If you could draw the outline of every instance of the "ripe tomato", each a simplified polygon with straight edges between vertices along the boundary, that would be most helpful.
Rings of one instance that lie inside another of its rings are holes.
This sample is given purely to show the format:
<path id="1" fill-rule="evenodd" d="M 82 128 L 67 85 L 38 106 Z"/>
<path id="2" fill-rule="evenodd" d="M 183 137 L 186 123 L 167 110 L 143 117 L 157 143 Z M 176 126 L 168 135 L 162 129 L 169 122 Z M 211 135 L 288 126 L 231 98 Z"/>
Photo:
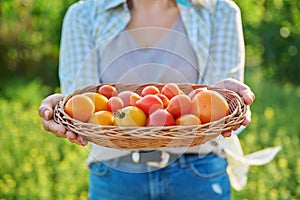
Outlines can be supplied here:
<path id="1" fill-rule="evenodd" d="M 107 103 L 107 110 L 114 113 L 115 112 L 120 109 L 124 107 L 124 104 L 121 98 L 116 96 L 112 96 L 111 99 L 110 97 Z"/>
<path id="2" fill-rule="evenodd" d="M 163 94 L 156 94 L 156 96 L 157 96 L 162 100 L 163 104 L 163 108 L 166 108 L 167 107 L 169 103 L 169 99 Z"/>
<path id="3" fill-rule="evenodd" d="M 169 112 L 176 118 L 182 115 L 186 114 L 191 113 L 192 104 L 191 100 L 187 95 L 183 94 L 179 94 L 179 95 L 174 96 L 170 101 L 167 108 L 165 109 Z"/>
<path id="4" fill-rule="evenodd" d="M 148 115 L 158 109 L 163 108 L 163 103 L 160 98 L 155 95 L 149 94 L 151 95 L 147 95 L 141 98 L 140 100 L 136 101 L 136 106 L 140 108 Z"/>
<path id="5" fill-rule="evenodd" d="M 142 97 L 150 94 L 160 94 L 160 90 L 155 86 L 151 85 L 147 86 L 142 89 L 140 96 L 141 95 Z"/>
<path id="6" fill-rule="evenodd" d="M 169 112 L 164 109 L 157 109 L 157 110 L 150 114 L 147 121 L 147 126 L 170 126 L 174 125 L 175 121 L 174 122 L 174 117 Z"/>
<path id="7" fill-rule="evenodd" d="M 131 91 L 123 91 L 119 93 L 118 96 L 119 97 L 121 98 L 124 104 L 124 107 L 129 106 L 130 98 L 131 95 L 135 93 Z"/>
<path id="8" fill-rule="evenodd" d="M 165 84 L 161 90 L 161 94 L 163 94 L 168 97 L 169 101 L 170 100 L 175 96 L 181 93 L 181 91 L 177 84 L 173 83 L 167 83 L 166 86 Z"/>
<path id="9" fill-rule="evenodd" d="M 113 96 L 117 96 L 118 94 L 117 90 L 114 86 L 110 85 L 103 85 L 98 89 L 98 93 L 103 95 L 107 97 L 108 99 L 112 97 Z"/>

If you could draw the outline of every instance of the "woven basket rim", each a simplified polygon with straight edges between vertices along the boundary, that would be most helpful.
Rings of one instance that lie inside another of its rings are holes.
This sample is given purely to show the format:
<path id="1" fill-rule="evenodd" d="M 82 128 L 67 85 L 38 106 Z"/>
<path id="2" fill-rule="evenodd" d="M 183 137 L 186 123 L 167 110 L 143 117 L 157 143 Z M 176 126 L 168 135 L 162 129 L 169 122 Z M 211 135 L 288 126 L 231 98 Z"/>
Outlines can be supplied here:
<path id="1" fill-rule="evenodd" d="M 54 120 L 58 123 L 63 125 L 67 129 L 85 137 L 88 140 L 102 146 L 113 148 L 126 149 L 149 149 L 165 147 L 183 147 L 199 145 L 217 137 L 223 131 L 230 130 L 234 127 L 242 124 L 247 111 L 247 107 L 241 97 L 236 93 L 230 90 L 222 88 L 200 84 L 184 83 L 185 84 L 175 83 L 182 89 L 193 89 L 203 87 L 205 87 L 209 90 L 213 90 L 218 92 L 224 96 L 230 106 L 230 113 L 226 116 L 218 120 L 203 124 L 198 125 L 180 126 L 176 125 L 170 126 L 152 126 L 134 127 L 102 126 L 84 122 L 74 119 L 67 115 L 63 109 L 66 102 L 73 96 L 87 92 L 96 91 L 103 85 L 111 85 L 117 88 L 117 90 L 121 88 L 125 89 L 132 88 L 140 89 L 148 85 L 153 85 L 161 88 L 165 83 L 130 84 L 118 84 L 102 84 L 92 85 L 78 89 L 64 97 L 56 106 L 54 112 Z M 184 141 L 195 139 L 189 144 L 184 144 Z M 182 144 L 171 143 L 178 140 L 178 143 L 182 140 Z M 150 142 L 147 143 L 148 139 Z"/>

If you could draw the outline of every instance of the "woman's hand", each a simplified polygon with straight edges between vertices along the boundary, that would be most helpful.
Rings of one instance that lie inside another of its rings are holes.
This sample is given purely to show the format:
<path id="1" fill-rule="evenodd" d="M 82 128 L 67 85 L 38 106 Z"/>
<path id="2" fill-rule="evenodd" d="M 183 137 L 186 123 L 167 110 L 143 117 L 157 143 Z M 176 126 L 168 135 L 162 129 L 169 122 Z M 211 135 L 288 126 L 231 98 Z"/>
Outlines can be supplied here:
<path id="1" fill-rule="evenodd" d="M 234 79 L 228 78 L 229 79 L 225 79 L 215 84 L 214 86 L 222 88 L 225 88 L 233 91 L 240 95 L 243 99 L 247 106 L 250 106 L 253 102 L 255 98 L 255 96 L 253 92 L 251 91 L 250 87 L 243 83 Z M 251 121 L 251 114 L 250 107 L 247 111 L 246 116 L 242 124 L 243 126 L 247 126 Z M 236 127 L 232 130 L 223 132 L 222 134 L 224 137 L 228 137 L 231 136 L 233 130 L 236 130 L 240 127 Z"/>
<path id="2" fill-rule="evenodd" d="M 63 94 L 53 94 L 47 97 L 42 101 L 38 111 L 42 119 L 42 124 L 45 130 L 53 133 L 55 136 L 60 137 L 67 138 L 70 142 L 75 143 L 76 143 L 83 146 L 87 145 L 88 142 L 81 136 L 70 131 L 67 131 L 64 126 L 61 125 L 56 123 L 53 119 L 54 108 L 57 103 L 63 98 Z"/>

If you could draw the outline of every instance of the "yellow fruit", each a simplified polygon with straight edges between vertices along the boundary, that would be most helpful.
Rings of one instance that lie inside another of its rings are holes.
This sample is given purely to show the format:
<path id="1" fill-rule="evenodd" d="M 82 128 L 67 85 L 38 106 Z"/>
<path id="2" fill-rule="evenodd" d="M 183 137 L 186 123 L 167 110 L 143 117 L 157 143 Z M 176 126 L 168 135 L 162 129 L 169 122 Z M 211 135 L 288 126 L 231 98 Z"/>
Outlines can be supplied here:
<path id="1" fill-rule="evenodd" d="M 146 125 L 147 117 L 145 113 L 139 108 L 134 106 L 128 106 L 121 109 L 120 109 L 114 113 L 115 121 L 115 125 L 120 126 L 144 126 Z"/>
<path id="2" fill-rule="evenodd" d="M 188 126 L 189 125 L 200 125 L 201 123 L 200 118 L 195 115 L 191 114 L 184 114 L 186 115 L 182 115 L 175 120 L 175 124 L 178 125 Z"/>
<path id="3" fill-rule="evenodd" d="M 85 96 L 87 96 L 94 102 L 95 106 L 95 111 L 107 110 L 107 106 L 108 98 L 101 94 L 93 92 L 87 92 L 89 93 L 84 93 Z"/>
<path id="4" fill-rule="evenodd" d="M 90 118 L 88 122 L 91 123 L 105 126 L 105 125 L 109 126 L 110 125 L 114 125 L 114 117 L 112 113 L 108 111 L 100 111 L 93 113 L 93 114 Z"/>

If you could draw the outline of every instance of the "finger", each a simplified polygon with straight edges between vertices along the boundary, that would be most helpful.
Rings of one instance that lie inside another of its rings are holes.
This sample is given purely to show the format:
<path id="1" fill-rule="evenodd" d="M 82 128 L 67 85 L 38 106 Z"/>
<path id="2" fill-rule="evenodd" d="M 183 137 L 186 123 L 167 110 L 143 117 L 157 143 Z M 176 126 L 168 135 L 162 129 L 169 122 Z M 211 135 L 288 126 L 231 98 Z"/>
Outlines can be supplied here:
<path id="1" fill-rule="evenodd" d="M 71 141 L 73 141 L 77 139 L 77 134 L 70 131 L 66 131 L 66 138 Z"/>
<path id="2" fill-rule="evenodd" d="M 238 130 L 240 127 L 240 125 L 236 125 L 238 126 L 235 126 L 231 129 L 234 131 Z"/>
<path id="3" fill-rule="evenodd" d="M 61 94 L 54 94 L 47 97 L 42 101 L 38 111 L 39 115 L 43 118 L 47 120 L 48 120 L 52 119 L 53 115 L 53 110 L 55 106 L 63 97 L 63 95 Z"/>
<path id="4" fill-rule="evenodd" d="M 44 130 L 49 131 L 53 133 L 58 137 L 65 137 L 65 134 L 66 130 L 63 125 L 58 124 L 53 120 L 46 120 L 42 119 L 42 124 L 44 128 Z"/>
<path id="5" fill-rule="evenodd" d="M 75 144 L 83 146 L 82 141 L 82 140 L 79 135 L 73 132 L 69 131 L 67 131 L 66 134 L 66 138 L 72 143 L 77 143 Z"/>
<path id="6" fill-rule="evenodd" d="M 251 91 L 250 87 L 249 87 L 245 84 L 237 80 L 231 78 L 227 78 L 229 79 L 226 79 L 217 83 L 216 86 L 223 88 L 225 88 L 233 91 L 239 94 L 244 100 L 247 105 L 251 105 L 253 102 L 255 98 L 255 96 L 253 92 Z"/>
<path id="7" fill-rule="evenodd" d="M 230 137 L 232 133 L 232 130 L 230 130 L 222 132 L 223 137 Z"/>
<path id="8" fill-rule="evenodd" d="M 80 143 L 82 146 L 86 146 L 88 143 L 88 142 L 83 136 L 79 135 L 78 134 L 78 139 Z"/>
<path id="9" fill-rule="evenodd" d="M 242 123 L 243 127 L 244 126 L 250 125 L 249 124 L 251 121 L 251 111 L 249 105 L 247 111 L 244 121 Z"/>
<path id="10" fill-rule="evenodd" d="M 242 97 L 244 101 L 247 105 L 251 105 L 253 102 L 255 98 L 255 95 L 254 94 L 248 86 L 240 82 L 239 82 L 236 83 L 235 81 L 236 85 L 232 84 L 228 84 L 230 85 L 228 89 L 230 89 L 236 92 Z"/>
<path id="11" fill-rule="evenodd" d="M 249 89 L 250 90 L 244 89 L 246 90 L 241 90 L 239 94 L 241 94 L 239 95 L 243 98 L 244 102 L 248 105 L 251 105 L 254 101 L 255 97 L 254 93 Z"/>
<path id="12" fill-rule="evenodd" d="M 66 138 L 69 142 L 74 143 L 78 143 L 76 141 L 77 135 L 74 133 L 70 131 L 66 131 Z"/>
<path id="13" fill-rule="evenodd" d="M 251 117 L 245 117 L 244 121 L 242 123 L 243 126 L 248 126 L 249 125 L 251 121 Z"/>

